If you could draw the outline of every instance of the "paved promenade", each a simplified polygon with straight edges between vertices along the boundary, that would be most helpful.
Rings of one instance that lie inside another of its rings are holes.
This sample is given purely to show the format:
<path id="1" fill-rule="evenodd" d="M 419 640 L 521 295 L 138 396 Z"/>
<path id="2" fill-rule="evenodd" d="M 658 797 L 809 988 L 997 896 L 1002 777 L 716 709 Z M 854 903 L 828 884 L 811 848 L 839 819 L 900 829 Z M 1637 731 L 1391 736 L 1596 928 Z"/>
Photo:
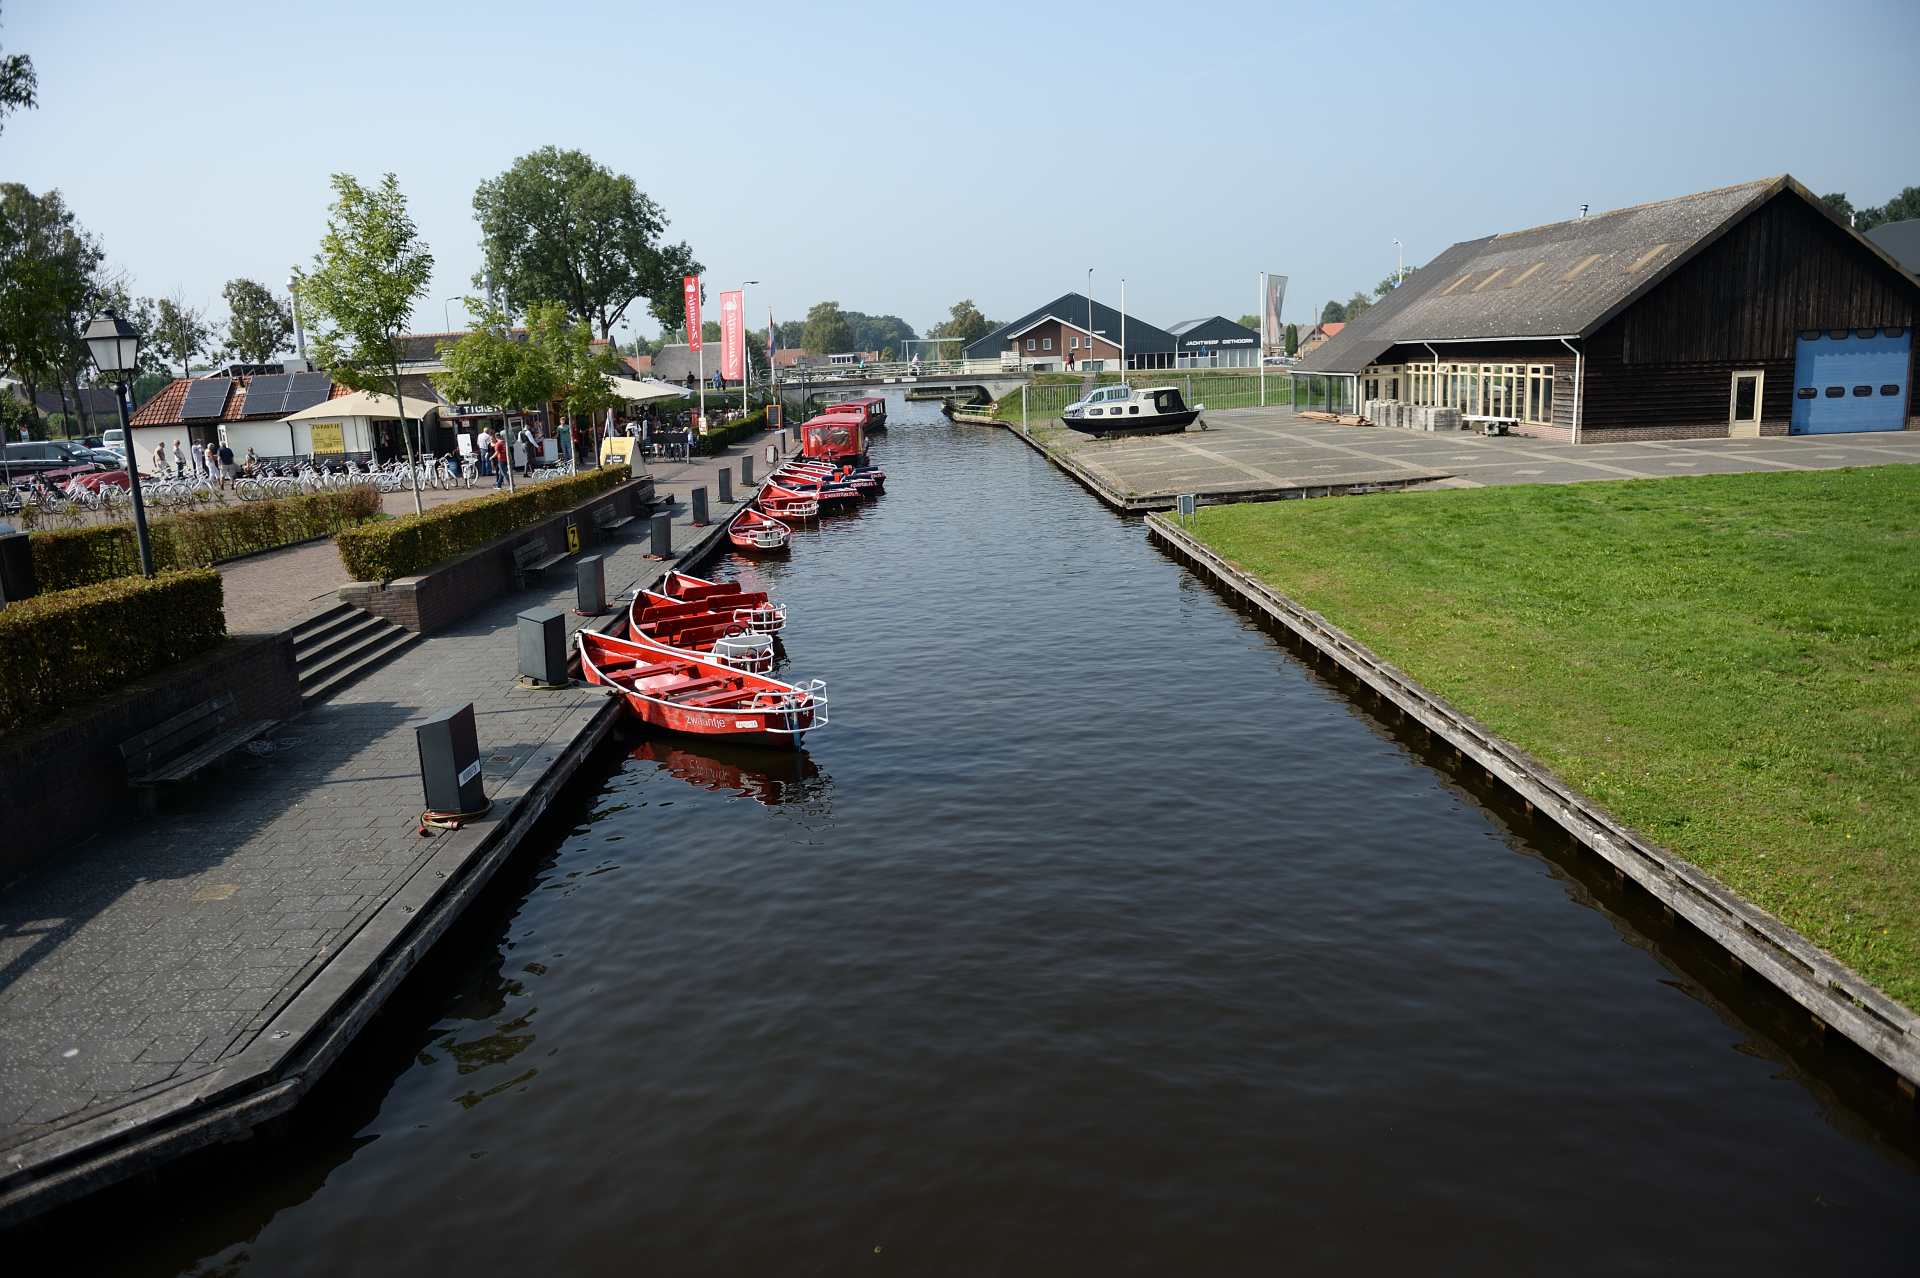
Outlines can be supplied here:
<path id="1" fill-rule="evenodd" d="M 1323 485 L 1437 480 L 1451 486 L 1567 482 L 1676 475 L 1815 469 L 1920 461 L 1920 432 L 1621 443 L 1569 444 L 1515 436 L 1489 438 L 1465 432 L 1423 433 L 1388 427 L 1353 427 L 1297 418 L 1289 408 L 1209 410 L 1207 431 L 1123 440 L 1094 440 L 1064 429 L 1056 422 L 1034 422 L 1036 440 L 1084 469 L 1116 493 L 1169 505 L 1176 494 L 1247 495 Z"/>
<path id="2" fill-rule="evenodd" d="M 416 833 L 422 801 L 413 728 L 429 711 L 473 702 L 489 795 L 524 795 L 544 771 L 606 702 L 595 690 L 535 691 L 516 688 L 515 614 L 539 603 L 571 607 L 575 578 L 563 565 L 540 586 L 501 598 L 269 734 L 264 753 L 242 752 L 175 799 L 164 814 L 83 844 L 0 897 L 0 1174 L 43 1156 L 65 1128 L 99 1123 L 101 1116 L 207 1077 L 251 1047 L 309 984 L 349 983 L 356 975 L 327 970 L 345 946 L 429 865 L 446 841 Z M 725 465 L 736 468 L 744 448 L 761 458 L 764 439 L 721 457 L 655 469 L 658 497 L 673 504 L 675 550 L 684 553 L 732 512 L 715 501 L 708 529 L 689 527 L 687 490 Z M 649 561 L 642 524 L 625 541 L 602 547 L 610 596 L 655 579 L 673 564 Z M 498 800 L 490 821 L 507 819 Z M 752 491 L 736 482 L 736 501 Z"/>

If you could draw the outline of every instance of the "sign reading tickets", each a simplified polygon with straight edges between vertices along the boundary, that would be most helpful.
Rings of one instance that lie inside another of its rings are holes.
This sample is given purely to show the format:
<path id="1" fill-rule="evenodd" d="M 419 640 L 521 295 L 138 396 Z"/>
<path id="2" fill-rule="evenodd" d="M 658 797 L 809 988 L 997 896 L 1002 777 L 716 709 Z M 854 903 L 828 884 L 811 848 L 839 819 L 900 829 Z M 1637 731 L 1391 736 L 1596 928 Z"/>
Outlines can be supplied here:
<path id="1" fill-rule="evenodd" d="M 688 275 L 682 278 L 685 304 L 686 329 L 690 351 L 697 352 L 702 351 L 702 333 L 700 279 L 698 275 Z"/>
<path id="2" fill-rule="evenodd" d="M 315 455 L 341 454 L 345 453 L 342 423 L 316 423 L 311 426 L 311 453 Z"/>
<path id="3" fill-rule="evenodd" d="M 739 291 L 720 292 L 722 339 L 721 374 L 724 379 L 744 381 L 744 368 L 743 292 Z"/>

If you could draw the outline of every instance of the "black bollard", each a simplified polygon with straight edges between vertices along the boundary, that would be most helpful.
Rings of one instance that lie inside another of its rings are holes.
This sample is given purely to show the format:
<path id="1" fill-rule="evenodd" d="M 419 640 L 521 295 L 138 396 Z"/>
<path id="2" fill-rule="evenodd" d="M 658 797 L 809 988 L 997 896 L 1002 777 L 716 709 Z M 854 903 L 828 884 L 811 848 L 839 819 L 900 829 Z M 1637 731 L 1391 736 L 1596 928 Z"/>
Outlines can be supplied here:
<path id="1" fill-rule="evenodd" d="M 16 603 L 31 597 L 38 592 L 33 560 L 30 534 L 16 532 L 0 535 L 0 606 L 10 603 Z"/>
<path id="2" fill-rule="evenodd" d="M 594 616 L 607 612 L 604 564 L 603 556 L 598 555 L 587 555 L 577 560 L 577 611 L 580 615 Z"/>
<path id="3" fill-rule="evenodd" d="M 754 468 L 752 455 L 742 456 L 740 463 L 740 470 L 742 483 L 748 486 L 752 486 L 754 482 Z"/>
<path id="4" fill-rule="evenodd" d="M 538 684 L 563 685 L 568 682 L 566 636 L 564 614 L 556 609 L 540 606 L 517 614 L 517 630 L 519 653 L 519 674 L 525 680 Z"/>
<path id="5" fill-rule="evenodd" d="M 664 559 L 672 557 L 671 534 L 671 516 L 663 513 L 652 516 L 651 524 L 651 548 L 648 558 L 655 559 Z"/>
<path id="6" fill-rule="evenodd" d="M 476 813 L 486 807 L 473 707 L 471 703 L 437 712 L 416 728 L 416 740 L 426 808 L 431 813 Z"/>
<path id="7" fill-rule="evenodd" d="M 732 485 L 732 472 L 730 468 L 722 467 L 717 473 L 717 482 L 718 486 L 717 497 L 718 501 L 724 505 L 731 504 L 733 500 Z"/>
<path id="8" fill-rule="evenodd" d="M 690 489 L 691 522 L 692 527 L 704 527 L 707 523 L 707 492 L 705 486 L 695 486 Z"/>

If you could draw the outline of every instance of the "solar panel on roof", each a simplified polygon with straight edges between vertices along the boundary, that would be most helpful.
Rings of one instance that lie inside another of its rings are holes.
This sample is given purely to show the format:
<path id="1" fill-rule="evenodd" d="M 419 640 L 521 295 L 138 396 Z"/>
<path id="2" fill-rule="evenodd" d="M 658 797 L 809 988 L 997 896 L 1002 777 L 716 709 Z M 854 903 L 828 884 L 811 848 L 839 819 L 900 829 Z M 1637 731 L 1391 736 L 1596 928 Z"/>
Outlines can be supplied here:
<path id="1" fill-rule="evenodd" d="M 313 406 L 324 401 L 329 397 L 332 385 L 330 378 L 323 372 L 300 372 L 291 375 L 291 382 L 284 410 L 288 414 Z"/>
<path id="2" fill-rule="evenodd" d="M 182 406 L 181 415 L 182 420 L 200 420 L 221 417 L 231 386 L 231 380 L 224 378 L 205 378 L 194 381 L 190 384 Z"/>
<path id="3" fill-rule="evenodd" d="M 284 415 L 291 375 L 281 374 L 255 375 L 248 384 L 248 392 L 244 405 L 246 416 L 253 417 L 267 415 L 277 416 Z"/>

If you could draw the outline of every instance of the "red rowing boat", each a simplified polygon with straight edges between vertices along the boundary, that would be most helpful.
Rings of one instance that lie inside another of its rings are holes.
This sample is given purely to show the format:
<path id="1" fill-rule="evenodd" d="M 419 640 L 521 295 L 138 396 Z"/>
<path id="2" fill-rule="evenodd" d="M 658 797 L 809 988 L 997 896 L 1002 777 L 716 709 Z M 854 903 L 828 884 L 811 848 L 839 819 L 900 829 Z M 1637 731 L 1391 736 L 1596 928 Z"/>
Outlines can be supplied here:
<path id="1" fill-rule="evenodd" d="M 676 571 L 667 574 L 656 590 L 640 592 L 661 597 L 663 601 L 685 603 L 704 602 L 718 612 L 727 612 L 750 631 L 766 634 L 777 634 L 784 628 L 787 614 L 762 591 L 746 591 L 738 581 L 719 582 Z"/>
<path id="2" fill-rule="evenodd" d="M 798 747 L 804 733 L 827 725 L 828 714 L 823 681 L 813 680 L 800 686 L 733 668 L 718 661 L 643 640 L 619 639 L 590 630 L 577 632 L 582 671 L 588 683 L 617 689 L 633 713 L 649 726 L 669 731 L 762 744 Z"/>
<path id="3" fill-rule="evenodd" d="M 817 518 L 820 511 L 820 502 L 813 496 L 783 487 L 770 481 L 762 486 L 756 499 L 757 506 L 767 513 L 783 520 L 803 520 Z"/>
<path id="4" fill-rule="evenodd" d="M 741 510 L 728 525 L 727 536 L 735 547 L 742 550 L 765 552 L 783 551 L 789 548 L 791 531 L 785 523 L 749 506 Z"/>
<path id="5" fill-rule="evenodd" d="M 680 602 L 644 591 L 637 594 L 629 609 L 628 635 L 686 652 L 703 654 L 735 668 L 757 672 L 771 672 L 777 659 L 771 636 L 752 631 L 728 609 L 720 610 L 704 601 Z"/>

